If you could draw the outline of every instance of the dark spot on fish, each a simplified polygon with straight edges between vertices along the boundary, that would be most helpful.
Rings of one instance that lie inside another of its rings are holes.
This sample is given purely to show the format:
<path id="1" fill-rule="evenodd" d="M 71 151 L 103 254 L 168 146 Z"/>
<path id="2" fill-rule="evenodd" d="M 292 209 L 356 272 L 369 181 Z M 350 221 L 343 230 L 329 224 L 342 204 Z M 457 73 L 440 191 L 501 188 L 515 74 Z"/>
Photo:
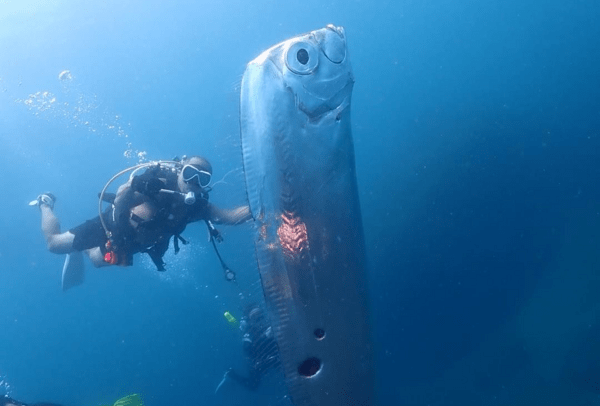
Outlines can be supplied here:
<path id="1" fill-rule="evenodd" d="M 311 377 L 318 373 L 321 367 L 321 363 L 319 359 L 315 357 L 310 357 L 301 363 L 298 369 L 299 374 L 306 377 Z"/>
<path id="2" fill-rule="evenodd" d="M 337 122 L 341 121 L 342 116 L 342 112 L 339 112 L 336 117 L 335 119 Z"/>
<path id="3" fill-rule="evenodd" d="M 301 48 L 297 53 L 297 59 L 300 64 L 305 65 L 308 63 L 309 59 L 309 55 L 307 50 L 303 48 Z"/>
<path id="4" fill-rule="evenodd" d="M 320 328 L 316 328 L 314 331 L 314 336 L 315 334 L 316 339 L 320 341 L 321 340 L 325 337 L 325 332 L 324 330 Z"/>

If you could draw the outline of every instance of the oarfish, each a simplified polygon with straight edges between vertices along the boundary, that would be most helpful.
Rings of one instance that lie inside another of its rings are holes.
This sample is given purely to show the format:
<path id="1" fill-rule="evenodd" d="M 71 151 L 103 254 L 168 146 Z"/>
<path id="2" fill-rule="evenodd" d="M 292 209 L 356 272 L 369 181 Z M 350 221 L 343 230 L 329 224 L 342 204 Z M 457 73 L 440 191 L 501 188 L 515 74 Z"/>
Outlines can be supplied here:
<path id="1" fill-rule="evenodd" d="M 242 80 L 240 114 L 244 169 L 249 203 L 256 227 L 255 246 L 258 266 L 267 307 L 291 399 L 296 406 L 357 405 L 375 405 L 373 346 L 371 336 L 364 239 L 355 168 L 355 161 L 350 119 L 351 97 L 354 79 L 347 52 L 344 28 L 329 26 L 288 40 L 270 48 L 248 64 Z"/>

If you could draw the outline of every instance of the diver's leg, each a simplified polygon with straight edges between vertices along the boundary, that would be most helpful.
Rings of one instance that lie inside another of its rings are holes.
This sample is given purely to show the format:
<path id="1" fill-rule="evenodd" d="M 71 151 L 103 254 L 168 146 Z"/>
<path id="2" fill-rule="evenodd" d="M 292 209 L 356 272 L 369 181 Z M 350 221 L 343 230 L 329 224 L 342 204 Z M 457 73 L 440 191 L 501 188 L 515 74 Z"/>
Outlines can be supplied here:
<path id="1" fill-rule="evenodd" d="M 257 389 L 258 389 L 261 379 L 261 372 L 258 370 L 254 368 L 250 368 L 249 371 L 249 375 L 247 379 L 248 386 L 247 384 L 248 389 L 253 391 Z"/>
<path id="2" fill-rule="evenodd" d="M 52 208 L 45 204 L 40 204 L 41 218 L 41 226 L 47 245 L 49 251 L 58 254 L 66 254 L 73 251 L 74 234 L 68 231 L 63 233 L 61 233 L 59 220 L 54 213 Z"/>
<path id="3" fill-rule="evenodd" d="M 260 383 L 260 377 L 255 376 L 252 369 L 250 372 L 249 377 L 245 377 L 237 373 L 234 369 L 230 369 L 227 376 L 229 377 L 246 388 L 247 390 L 254 391 L 258 388 L 258 384 Z"/>
<path id="4" fill-rule="evenodd" d="M 99 246 L 91 249 L 85 250 L 86 255 L 88 256 L 92 263 L 94 267 L 98 268 L 101 267 L 110 266 L 110 263 L 108 263 L 104 260 L 104 256 Z"/>

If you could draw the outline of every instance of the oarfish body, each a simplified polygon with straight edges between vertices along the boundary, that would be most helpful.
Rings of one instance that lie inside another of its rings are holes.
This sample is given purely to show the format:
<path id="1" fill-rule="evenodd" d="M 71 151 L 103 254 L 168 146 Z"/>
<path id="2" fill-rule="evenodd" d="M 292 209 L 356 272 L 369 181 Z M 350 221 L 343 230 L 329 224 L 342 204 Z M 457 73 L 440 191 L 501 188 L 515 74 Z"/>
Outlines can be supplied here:
<path id="1" fill-rule="evenodd" d="M 354 150 L 350 122 L 351 96 L 354 80 L 347 52 L 344 28 L 329 26 L 289 40 L 268 49 L 248 65 L 242 80 L 240 115 L 244 166 L 248 196 L 257 231 L 255 246 L 260 274 L 267 307 L 278 346 L 287 384 L 293 403 L 298 406 L 311 405 L 374 405 L 374 370 L 366 276 L 365 250 L 355 170 Z"/>

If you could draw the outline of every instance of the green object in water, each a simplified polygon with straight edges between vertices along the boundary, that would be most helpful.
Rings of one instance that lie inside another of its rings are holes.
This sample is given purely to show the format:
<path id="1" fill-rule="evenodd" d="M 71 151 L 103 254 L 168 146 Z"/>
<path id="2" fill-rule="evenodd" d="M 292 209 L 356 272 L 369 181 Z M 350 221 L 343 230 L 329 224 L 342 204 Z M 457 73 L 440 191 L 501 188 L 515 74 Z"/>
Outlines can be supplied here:
<path id="1" fill-rule="evenodd" d="M 233 324 L 237 323 L 237 322 L 236 318 L 232 315 L 231 314 L 229 311 L 225 311 L 224 316 L 227 320 L 229 323 Z"/>
<path id="2" fill-rule="evenodd" d="M 138 394 L 131 394 L 116 401 L 113 406 L 144 406 L 140 395 Z"/>

